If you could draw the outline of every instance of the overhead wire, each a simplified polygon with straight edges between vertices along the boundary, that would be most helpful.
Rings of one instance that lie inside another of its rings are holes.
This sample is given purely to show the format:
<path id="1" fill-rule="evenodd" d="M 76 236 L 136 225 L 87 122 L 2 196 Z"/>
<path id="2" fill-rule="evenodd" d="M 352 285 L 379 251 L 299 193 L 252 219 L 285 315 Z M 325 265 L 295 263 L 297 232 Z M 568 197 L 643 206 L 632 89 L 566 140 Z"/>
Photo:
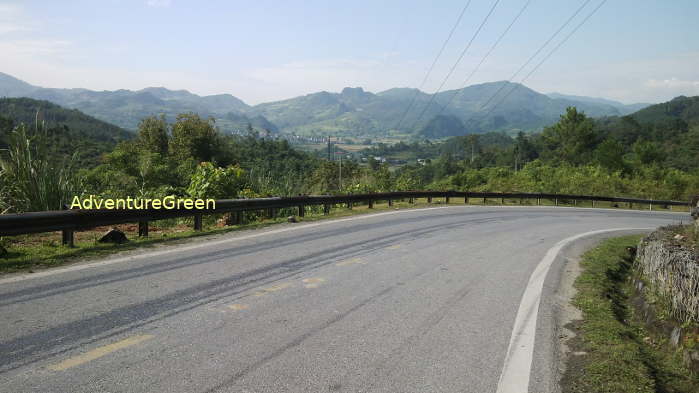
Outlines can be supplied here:
<path id="1" fill-rule="evenodd" d="M 431 95 L 430 99 L 427 104 L 422 111 L 413 124 L 412 129 L 416 126 L 429 108 L 433 102 L 436 96 L 441 90 L 447 81 L 451 76 L 458 65 L 471 46 L 474 41 L 492 14 L 494 10 L 500 1 L 501 0 L 496 0 L 493 4 L 488 13 L 481 23 L 460 55 L 445 77 L 437 90 Z"/>
<path id="2" fill-rule="evenodd" d="M 462 9 L 456 21 L 452 27 L 446 39 L 443 43 L 440 49 L 419 86 L 416 90 L 414 95 L 408 106 L 396 125 L 394 129 L 398 129 L 414 104 L 418 96 L 420 91 L 424 86 L 427 81 L 437 62 L 441 56 L 448 43 L 451 39 L 456 29 L 459 25 L 466 11 L 471 4 L 472 0 L 468 0 L 465 5 Z"/>
<path id="3" fill-rule="evenodd" d="M 492 53 L 498 45 L 528 7 L 532 0 L 527 0 L 526 2 L 507 27 L 489 49 L 477 65 L 467 77 L 464 81 L 462 85 L 461 89 L 455 90 L 454 92 L 445 105 L 443 106 L 438 115 L 441 115 L 451 103 L 462 91 L 467 85 L 471 79 L 484 63 L 486 60 Z"/>
<path id="4" fill-rule="evenodd" d="M 495 108 L 501 104 L 520 86 L 549 58 L 576 32 L 581 27 L 605 4 L 607 0 L 602 0 L 574 29 L 569 32 L 567 36 L 552 49 L 533 69 L 500 100 L 499 100 L 497 104 L 491 107 L 491 109 L 482 117 L 487 117 Z"/>
<path id="5" fill-rule="evenodd" d="M 537 50 L 533 55 L 529 57 L 527 61 L 506 81 L 511 82 L 532 60 L 538 56 L 541 51 L 572 21 L 582 10 L 584 8 L 589 4 L 591 0 L 585 0 L 583 4 L 549 37 Z M 478 110 L 479 111 L 485 108 L 505 87 L 508 83 L 503 83 L 497 91 L 483 104 L 482 104 Z"/>

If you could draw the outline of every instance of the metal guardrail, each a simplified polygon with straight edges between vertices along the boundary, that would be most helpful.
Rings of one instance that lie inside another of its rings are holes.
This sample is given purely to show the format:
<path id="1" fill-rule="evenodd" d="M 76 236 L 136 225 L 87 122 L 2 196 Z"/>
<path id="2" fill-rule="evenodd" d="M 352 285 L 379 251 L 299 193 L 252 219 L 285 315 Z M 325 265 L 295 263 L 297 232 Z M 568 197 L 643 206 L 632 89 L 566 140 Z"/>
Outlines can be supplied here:
<path id="1" fill-rule="evenodd" d="M 0 236 L 4 236 L 59 231 L 63 231 L 63 244 L 73 245 L 73 232 L 96 227 L 127 223 L 139 223 L 139 236 L 148 236 L 148 222 L 158 220 L 181 217 L 194 217 L 194 230 L 202 230 L 202 215 L 233 213 L 233 223 L 240 224 L 243 218 L 241 212 L 250 211 L 266 211 L 268 216 L 274 216 L 277 209 L 288 208 L 298 208 L 298 216 L 304 216 L 306 206 L 324 205 L 324 214 L 328 214 L 333 205 L 344 204 L 349 208 L 358 203 L 367 203 L 370 209 L 376 201 L 388 201 L 389 207 L 394 200 L 407 199 L 412 203 L 416 198 L 427 198 L 429 203 L 434 198 L 445 198 L 447 204 L 453 198 L 464 198 L 465 204 L 472 198 L 495 199 L 520 199 L 536 199 L 539 205 L 542 199 L 553 201 L 556 206 L 562 201 L 572 201 L 576 207 L 578 201 L 592 201 L 592 207 L 598 201 L 618 203 L 628 203 L 630 208 L 635 204 L 646 205 L 652 210 L 653 205 L 671 206 L 690 206 L 690 202 L 581 195 L 529 193 L 465 192 L 451 191 L 407 191 L 380 193 L 313 196 L 307 196 L 217 200 L 215 209 L 193 210 L 187 209 L 109 210 L 105 209 L 48 211 L 0 215 Z"/>

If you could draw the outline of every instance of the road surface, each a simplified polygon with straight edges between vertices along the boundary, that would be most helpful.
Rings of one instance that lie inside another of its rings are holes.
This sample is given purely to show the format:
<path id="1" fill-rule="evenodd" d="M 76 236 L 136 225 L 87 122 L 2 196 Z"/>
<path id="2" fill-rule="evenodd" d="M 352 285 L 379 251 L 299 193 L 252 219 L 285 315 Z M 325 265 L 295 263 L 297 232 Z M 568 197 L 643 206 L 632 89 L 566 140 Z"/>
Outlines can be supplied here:
<path id="1" fill-rule="evenodd" d="M 212 239 L 36 273 L 0 279 L 0 392 L 391 392 L 548 392 L 556 389 L 554 301 L 564 263 L 559 251 L 581 240 L 574 237 L 593 231 L 623 228 L 650 228 L 687 220 L 687 214 L 574 208 L 453 206 L 418 210 L 403 210 L 313 223 L 291 224 L 262 230 L 232 233 Z M 611 236 L 618 232 L 602 232 L 590 236 Z"/>

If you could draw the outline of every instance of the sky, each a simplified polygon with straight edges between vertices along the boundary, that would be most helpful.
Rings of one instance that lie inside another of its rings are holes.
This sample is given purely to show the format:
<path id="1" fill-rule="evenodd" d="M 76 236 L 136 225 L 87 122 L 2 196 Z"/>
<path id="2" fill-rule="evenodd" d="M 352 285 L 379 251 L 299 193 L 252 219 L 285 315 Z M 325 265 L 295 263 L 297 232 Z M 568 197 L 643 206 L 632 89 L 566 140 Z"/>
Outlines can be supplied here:
<path id="1" fill-rule="evenodd" d="M 279 100 L 320 91 L 340 92 L 343 87 L 362 87 L 368 91 L 377 92 L 396 87 L 420 87 L 427 72 L 468 0 L 260 0 L 252 1 L 124 0 L 0 1 L 0 71 L 38 86 L 100 90 L 137 89 L 154 86 L 188 90 L 199 95 L 229 93 L 251 104 Z M 695 0 L 608 0 L 523 83 L 542 93 L 556 92 L 613 99 L 626 103 L 666 101 L 680 95 L 699 95 L 699 3 Z M 572 22 L 514 79 L 510 78 L 586 0 L 531 0 L 525 11 L 474 75 L 466 79 L 528 0 L 472 0 L 422 90 L 433 93 L 443 84 L 442 90 L 500 80 L 519 82 L 603 0 L 591 0 Z M 478 34 L 474 35 L 496 2 L 498 3 Z M 473 37 L 472 44 L 459 63 L 458 57 Z M 452 76 L 445 78 L 455 63 Z"/>

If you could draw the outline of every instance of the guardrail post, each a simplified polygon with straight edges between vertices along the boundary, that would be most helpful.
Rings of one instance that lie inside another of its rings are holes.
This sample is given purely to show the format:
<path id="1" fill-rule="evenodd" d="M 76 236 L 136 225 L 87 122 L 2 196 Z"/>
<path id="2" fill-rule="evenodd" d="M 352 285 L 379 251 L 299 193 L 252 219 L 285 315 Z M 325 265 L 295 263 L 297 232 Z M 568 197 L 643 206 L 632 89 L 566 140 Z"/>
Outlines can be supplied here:
<path id="1" fill-rule="evenodd" d="M 465 196 L 464 198 L 464 202 L 465 204 L 469 204 L 469 200 L 468 196 Z"/>
<path id="2" fill-rule="evenodd" d="M 651 202 L 649 204 L 649 210 L 652 211 L 652 205 L 653 207 L 652 203 L 652 199 Z"/>
<path id="3" fill-rule="evenodd" d="M 392 199 L 388 199 L 387 202 L 389 207 L 392 207 L 393 206 L 393 202 Z"/>
<path id="4" fill-rule="evenodd" d="M 505 197 L 501 198 L 501 205 L 505 205 L 505 198 L 503 198 Z"/>
<path id="5" fill-rule="evenodd" d="M 450 198 L 451 197 L 447 196 L 445 198 L 445 204 L 449 204 L 450 202 Z"/>
<path id="6" fill-rule="evenodd" d="M 427 201 L 428 203 L 432 203 L 432 198 L 430 195 L 428 198 L 427 196 Z"/>
<path id="7" fill-rule="evenodd" d="M 305 215 L 305 206 L 301 204 L 301 205 L 298 206 L 298 216 L 300 217 L 304 217 Z"/>
<path id="8" fill-rule="evenodd" d="M 323 213 L 325 215 L 329 215 L 330 211 L 331 208 L 329 204 L 324 204 Z"/>
<path id="9" fill-rule="evenodd" d="M 149 228 L 148 221 L 139 221 L 138 224 L 138 236 L 141 237 L 148 237 L 148 230 Z"/>
<path id="10" fill-rule="evenodd" d="M 486 203 L 486 199 L 484 196 L 483 201 L 483 205 L 487 204 Z"/>
<path id="11" fill-rule="evenodd" d="M 558 206 L 558 199 L 556 196 L 555 201 L 555 206 Z"/>
<path id="12" fill-rule="evenodd" d="M 633 203 L 631 202 L 629 202 L 629 209 L 632 209 L 633 207 Z"/>
<path id="13" fill-rule="evenodd" d="M 202 214 L 200 213 L 194 215 L 194 230 L 197 231 L 201 231 L 202 229 Z"/>
<path id="14" fill-rule="evenodd" d="M 541 201 L 540 197 L 537 197 L 537 205 L 538 207 L 541 203 Z"/>
<path id="15" fill-rule="evenodd" d="M 374 206 L 373 200 L 369 200 L 368 203 L 368 207 L 369 209 L 373 209 L 373 204 Z"/>
<path id="16" fill-rule="evenodd" d="M 577 207 L 577 199 L 574 199 L 574 207 Z"/>
<path id="17" fill-rule="evenodd" d="M 412 197 L 409 198 L 409 203 L 412 204 L 414 203 L 414 198 Z"/>
<path id="18" fill-rule="evenodd" d="M 62 231 L 62 244 L 67 246 L 71 248 L 75 247 L 74 242 L 74 231 L 65 229 L 63 230 Z"/>

